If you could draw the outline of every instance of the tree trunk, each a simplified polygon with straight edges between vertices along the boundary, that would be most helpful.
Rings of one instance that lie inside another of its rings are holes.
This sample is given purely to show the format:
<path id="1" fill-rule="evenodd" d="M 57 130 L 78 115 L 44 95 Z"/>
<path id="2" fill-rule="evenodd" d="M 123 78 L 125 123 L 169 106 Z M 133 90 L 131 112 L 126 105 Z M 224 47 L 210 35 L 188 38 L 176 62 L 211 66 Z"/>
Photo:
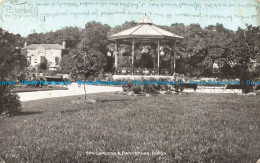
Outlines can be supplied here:
<path id="1" fill-rule="evenodd" d="M 84 88 L 85 98 L 86 100 L 86 88 L 84 83 Z"/>
<path id="2" fill-rule="evenodd" d="M 85 100 L 86 98 L 86 91 L 85 82 L 84 84 L 84 88 Z M 85 80 L 86 82 L 86 78 L 85 76 Z"/>

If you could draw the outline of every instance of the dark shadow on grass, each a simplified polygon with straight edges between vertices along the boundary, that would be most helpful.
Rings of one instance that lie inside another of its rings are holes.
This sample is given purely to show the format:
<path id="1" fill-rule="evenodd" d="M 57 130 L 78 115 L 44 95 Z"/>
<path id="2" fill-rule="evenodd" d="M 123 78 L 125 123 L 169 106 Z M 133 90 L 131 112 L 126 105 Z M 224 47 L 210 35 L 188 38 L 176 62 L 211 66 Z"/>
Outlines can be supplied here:
<path id="1" fill-rule="evenodd" d="M 75 109 L 73 110 L 68 110 L 60 111 L 60 113 L 71 113 L 78 112 L 83 109 Z"/>
<path id="2" fill-rule="evenodd" d="M 9 117 L 20 116 L 28 115 L 39 114 L 43 112 L 37 111 L 21 111 L 21 112 L 13 114 L 10 114 Z"/>
<path id="3" fill-rule="evenodd" d="M 74 109 L 72 109 L 60 111 L 60 113 L 74 113 L 84 110 L 90 110 L 94 108 L 92 107 L 88 107 L 88 108 Z"/>
<path id="4" fill-rule="evenodd" d="M 110 102 L 123 101 L 133 101 L 133 99 L 116 99 L 108 100 L 110 99 L 106 100 L 101 100 L 97 99 L 97 102 Z"/>

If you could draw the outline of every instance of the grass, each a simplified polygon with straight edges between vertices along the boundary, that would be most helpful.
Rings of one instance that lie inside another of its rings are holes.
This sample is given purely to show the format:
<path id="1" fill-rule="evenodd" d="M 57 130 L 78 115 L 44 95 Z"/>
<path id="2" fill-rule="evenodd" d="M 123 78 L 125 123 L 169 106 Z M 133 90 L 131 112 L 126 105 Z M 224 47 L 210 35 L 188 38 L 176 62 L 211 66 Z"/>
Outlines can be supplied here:
<path id="1" fill-rule="evenodd" d="M 109 93 L 88 95 L 88 98 L 92 98 L 98 101 L 94 104 L 85 103 L 82 96 L 57 98 L 26 102 L 23 103 L 24 109 L 22 116 L 0 117 L 0 157 L 7 162 L 108 162 L 244 162 L 256 162 L 260 158 L 259 127 L 260 121 L 259 96 L 240 96 L 232 94 L 204 94 L 160 95 L 151 97 L 135 96 L 127 96 Z M 122 152 L 142 152 L 143 155 L 126 154 Z M 101 152 L 119 152 L 126 155 L 112 155 L 116 153 L 99 153 Z"/>

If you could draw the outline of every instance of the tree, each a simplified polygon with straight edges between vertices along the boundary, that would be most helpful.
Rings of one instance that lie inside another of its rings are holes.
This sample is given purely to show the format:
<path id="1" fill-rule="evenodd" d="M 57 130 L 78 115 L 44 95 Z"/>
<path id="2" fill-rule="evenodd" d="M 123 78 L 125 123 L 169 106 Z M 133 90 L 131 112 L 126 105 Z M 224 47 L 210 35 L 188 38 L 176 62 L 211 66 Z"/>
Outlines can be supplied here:
<path id="1" fill-rule="evenodd" d="M 109 70 L 108 63 L 107 64 L 108 59 L 106 55 L 107 50 L 106 46 L 108 45 L 107 34 L 107 33 L 110 29 L 109 25 L 104 25 L 100 23 L 94 22 L 90 22 L 88 23 L 87 23 L 84 30 L 80 30 L 80 29 L 74 27 L 70 27 L 62 29 L 57 31 L 52 34 L 50 32 L 49 41 L 53 38 L 57 38 L 62 42 L 62 40 L 66 40 L 66 48 L 62 56 L 61 62 L 61 66 L 64 71 L 72 71 L 73 69 L 77 64 L 77 59 L 75 58 L 72 59 L 72 56 L 79 55 L 80 51 L 79 50 L 80 47 L 85 47 L 87 48 L 89 53 L 94 56 L 96 56 L 92 58 L 94 63 L 93 68 L 96 71 L 103 71 L 104 69 Z M 55 39 L 54 40 L 51 42 L 55 42 Z M 57 40 L 56 43 L 58 43 Z M 51 36 L 56 36 L 54 37 Z"/>
<path id="2" fill-rule="evenodd" d="M 79 55 L 78 49 L 73 49 L 75 48 L 71 49 L 70 49 L 67 54 L 63 55 L 61 61 L 61 66 L 62 70 L 66 72 L 70 72 L 73 71 L 74 67 L 76 67 L 77 62 L 76 58 L 72 58 L 74 57 L 72 56 Z"/>
<path id="3" fill-rule="evenodd" d="M 184 62 L 178 64 L 185 64 L 186 70 L 183 65 L 183 71 L 181 72 L 186 72 L 190 76 L 198 76 L 207 75 L 209 74 L 203 70 L 207 70 L 207 64 L 204 63 L 208 61 L 206 57 L 207 55 L 206 46 L 206 42 L 205 37 L 206 39 L 206 34 L 199 24 L 192 24 L 186 27 L 182 24 L 173 24 L 171 27 L 171 32 L 178 34 L 177 32 L 183 34 L 184 39 L 177 47 L 177 52 L 181 54 L 183 59 L 178 62 Z M 177 72 L 181 71 L 180 70 L 177 65 L 176 72 Z"/>
<path id="4" fill-rule="evenodd" d="M 204 64 L 207 65 L 207 69 L 211 75 L 216 76 L 220 78 L 230 78 L 231 76 L 231 68 L 229 65 L 230 58 L 229 58 L 231 51 L 230 47 L 231 47 L 233 41 L 234 35 L 234 33 L 224 28 L 222 24 L 218 24 L 214 26 L 212 25 L 205 28 L 206 36 L 205 41 L 206 39 L 206 49 L 207 57 L 205 57 L 209 60 L 204 60 Z M 213 74 L 212 67 L 213 69 L 213 64 L 216 64 L 218 68 L 218 73 Z"/>
<path id="5" fill-rule="evenodd" d="M 91 76 L 95 74 L 96 73 L 96 69 L 95 67 L 93 54 L 88 50 L 86 46 L 83 46 L 82 48 L 81 46 L 79 52 L 72 57 L 72 58 L 76 60 L 77 62 L 75 66 L 74 68 L 73 66 L 72 73 L 75 75 L 83 74 L 84 76 L 85 81 Z M 86 98 L 86 88 L 84 83 L 85 100 Z"/>
<path id="6" fill-rule="evenodd" d="M 137 25 L 137 23 L 133 21 L 129 22 L 125 22 L 124 24 L 116 26 L 109 31 L 108 34 L 109 35 L 110 35 L 120 32 L 124 30 L 126 30 L 133 27 Z"/>
<path id="7" fill-rule="evenodd" d="M 252 88 L 249 88 L 246 84 L 246 80 L 250 80 L 251 78 L 251 73 L 249 70 L 249 65 L 252 59 L 253 60 L 257 60 L 259 57 L 259 51 L 260 39 L 259 41 L 260 35 L 260 27 L 256 27 L 248 26 L 247 24 L 247 28 L 243 30 L 240 27 L 236 33 L 236 36 L 233 45 L 233 49 L 232 57 L 236 66 L 239 70 L 240 72 L 239 76 L 241 83 L 243 87 L 243 93 L 248 93 L 248 91 Z"/>
<path id="8" fill-rule="evenodd" d="M 19 66 L 23 66 L 22 62 L 23 56 L 20 55 L 19 42 L 19 40 L 22 38 L 18 35 L 14 35 L 7 32 L 0 28 L 0 50 L 1 48 L 0 55 L 0 82 L 1 80 L 0 87 L 0 114 L 3 113 L 14 113 L 19 112 L 21 108 L 21 104 L 17 95 L 18 94 L 11 93 L 10 89 L 13 87 L 3 82 L 10 80 L 14 80 L 14 78 L 12 78 L 12 70 L 13 70 Z"/>
<path id="9" fill-rule="evenodd" d="M 107 38 L 107 34 L 110 29 L 111 28 L 107 25 L 105 25 L 93 21 L 86 24 L 83 36 L 81 39 L 81 41 L 78 46 L 81 47 L 85 47 L 92 56 L 96 56 L 94 58 L 94 66 L 96 71 L 101 71 L 103 70 L 108 71 L 107 62 L 108 59 L 106 53 L 107 55 L 107 46 L 109 43 L 108 39 Z"/>
<path id="10" fill-rule="evenodd" d="M 75 27 L 66 27 L 64 28 L 63 28 L 54 32 L 52 31 L 45 33 L 35 33 L 28 35 L 28 37 L 26 39 L 27 43 L 30 44 L 62 44 L 63 41 L 66 41 L 66 48 L 77 48 L 77 45 L 80 41 L 81 31 L 79 28 Z"/>
<path id="11" fill-rule="evenodd" d="M 45 38 L 44 34 L 40 33 L 41 34 L 35 33 L 31 34 L 30 33 L 26 39 L 26 42 L 29 44 L 40 44 L 44 43 L 43 40 Z"/>

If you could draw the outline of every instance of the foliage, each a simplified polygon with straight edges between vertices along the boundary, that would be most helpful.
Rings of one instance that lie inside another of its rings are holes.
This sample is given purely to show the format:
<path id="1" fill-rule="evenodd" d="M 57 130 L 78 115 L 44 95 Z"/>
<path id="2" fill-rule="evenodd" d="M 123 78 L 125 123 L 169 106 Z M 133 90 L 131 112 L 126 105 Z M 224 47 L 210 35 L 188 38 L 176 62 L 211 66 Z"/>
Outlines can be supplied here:
<path id="1" fill-rule="evenodd" d="M 130 91 L 132 91 L 136 94 L 140 93 L 142 91 L 142 87 L 139 85 L 133 85 L 130 89 Z"/>
<path id="2" fill-rule="evenodd" d="M 107 70 L 108 70 L 107 57 L 107 46 L 109 43 L 109 41 L 107 39 L 107 34 L 110 29 L 111 28 L 107 25 L 105 25 L 93 21 L 86 24 L 85 27 L 84 34 L 79 45 L 81 47 L 85 46 L 88 50 L 90 54 L 94 57 L 94 63 L 93 65 L 97 71 L 102 71 L 102 69 Z"/>
<path id="3" fill-rule="evenodd" d="M 149 84 L 151 85 L 144 85 L 143 87 L 143 91 L 144 93 L 153 94 L 157 93 L 158 89 L 159 88 L 155 85 Z"/>
<path id="4" fill-rule="evenodd" d="M 78 49 L 73 49 L 75 48 L 71 49 L 70 49 L 67 54 L 63 55 L 61 61 L 61 67 L 63 71 L 67 72 L 71 72 L 76 65 L 77 63 L 77 59 L 71 58 L 76 55 L 76 56 L 79 55 Z"/>
<path id="5" fill-rule="evenodd" d="M 126 80 L 128 81 L 127 85 L 123 85 L 123 87 L 122 87 L 124 92 L 130 91 L 131 87 L 135 86 L 134 85 L 134 81 L 132 80 Z"/>
<path id="6" fill-rule="evenodd" d="M 11 93 L 10 88 L 10 86 L 2 85 L 0 85 L 0 116 L 2 113 L 6 114 L 15 114 L 21 111 L 21 103 L 17 94 Z"/>
<path id="7" fill-rule="evenodd" d="M 126 92 L 133 91 L 135 94 L 135 92 L 139 93 L 141 92 L 145 93 L 154 94 L 158 93 L 158 91 L 174 91 L 178 92 L 179 91 L 183 91 L 184 87 L 185 86 L 179 85 L 172 85 L 169 83 L 168 85 L 163 83 L 166 82 L 171 82 L 173 81 L 168 78 L 162 77 L 156 79 L 152 77 L 147 77 L 149 78 L 143 78 L 135 79 L 135 80 L 139 81 L 143 81 L 147 82 L 144 84 L 140 84 L 134 83 L 134 80 L 132 79 L 127 78 L 123 79 L 117 79 L 122 81 L 123 80 L 128 82 L 128 84 L 122 86 L 123 91 Z M 150 82 L 150 84 L 147 83 Z M 156 83 L 157 82 L 159 83 Z"/>
<path id="8" fill-rule="evenodd" d="M 235 38 L 233 44 L 233 52 L 231 56 L 232 57 L 238 71 L 239 78 L 242 84 L 244 93 L 248 93 L 248 92 L 253 89 L 246 85 L 245 81 L 248 80 L 252 80 L 251 76 L 255 73 L 249 71 L 250 69 L 250 62 L 253 61 L 257 61 L 260 56 L 260 48 L 259 50 L 260 44 L 260 27 L 256 27 L 248 26 L 247 24 L 247 29 L 243 30 L 239 28 L 236 32 Z M 259 74 L 254 75 L 259 77 L 260 74 Z"/>
<path id="9" fill-rule="evenodd" d="M 28 45 L 33 44 L 62 44 L 64 40 L 65 42 L 66 40 L 66 49 L 75 49 L 80 41 L 81 39 L 81 31 L 79 28 L 75 27 L 67 27 L 63 28 L 54 32 L 53 31 L 45 33 L 37 33 L 29 34 L 26 40 L 28 44 Z"/>
<path id="10" fill-rule="evenodd" d="M 69 47 L 65 50 L 64 54 L 62 57 L 61 62 L 61 66 L 64 71 L 71 72 L 75 73 L 75 70 L 77 70 L 82 69 L 82 62 L 83 61 L 78 58 L 82 58 L 81 53 L 83 52 L 79 49 L 82 47 L 86 47 L 86 49 L 88 49 L 89 56 L 90 54 L 92 59 L 93 64 L 91 65 L 91 69 L 97 72 L 98 72 L 111 69 L 111 65 L 110 64 L 110 68 L 107 62 L 109 60 L 106 55 L 107 51 L 108 40 L 107 39 L 107 33 L 110 29 L 110 27 L 109 26 L 94 22 L 90 22 L 85 25 L 85 29 L 83 30 L 78 30 L 78 28 L 74 35 L 71 31 L 71 35 L 76 37 L 72 37 L 72 39 L 68 38 L 67 37 L 66 42 L 69 42 Z M 65 31 L 69 29 L 64 29 Z M 66 43 L 66 47 L 67 45 L 68 43 Z"/>
<path id="11" fill-rule="evenodd" d="M 21 71 L 26 65 L 26 61 L 25 57 L 20 54 L 20 43 L 21 37 L 18 35 L 14 35 L 9 33 L 5 31 L 0 28 L 0 77 L 0 81 L 16 80 L 18 78 L 19 74 Z M 15 94 L 11 93 L 10 88 L 11 90 L 11 86 L 7 85 L 4 85 L 0 84 L 0 114 L 3 113 L 12 114 L 20 111 L 21 105 L 19 99 L 19 97 Z"/>
<path id="12" fill-rule="evenodd" d="M 126 21 L 126 22 L 121 25 L 116 26 L 109 31 L 108 35 L 110 35 L 114 34 L 118 32 L 120 32 L 124 30 L 126 30 L 137 25 L 137 23 L 133 21 L 129 22 Z"/>

